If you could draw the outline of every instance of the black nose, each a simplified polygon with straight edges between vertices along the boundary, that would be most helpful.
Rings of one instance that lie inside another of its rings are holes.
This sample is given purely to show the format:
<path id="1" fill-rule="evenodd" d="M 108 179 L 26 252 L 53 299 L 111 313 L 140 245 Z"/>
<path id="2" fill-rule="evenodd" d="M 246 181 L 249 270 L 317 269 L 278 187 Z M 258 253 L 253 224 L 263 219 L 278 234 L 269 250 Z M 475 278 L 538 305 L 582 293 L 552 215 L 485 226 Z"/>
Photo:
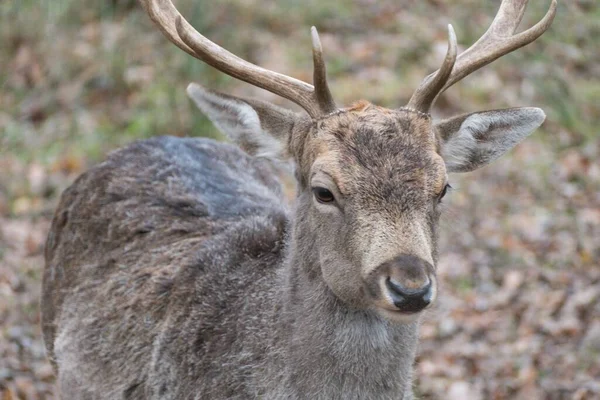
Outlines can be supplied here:
<path id="1" fill-rule="evenodd" d="M 427 282 L 424 286 L 415 289 L 411 288 L 406 288 L 399 283 L 394 281 L 388 277 L 386 280 L 386 286 L 394 304 L 401 312 L 418 312 L 424 309 L 431 303 L 432 295 L 432 286 L 429 280 Z"/>

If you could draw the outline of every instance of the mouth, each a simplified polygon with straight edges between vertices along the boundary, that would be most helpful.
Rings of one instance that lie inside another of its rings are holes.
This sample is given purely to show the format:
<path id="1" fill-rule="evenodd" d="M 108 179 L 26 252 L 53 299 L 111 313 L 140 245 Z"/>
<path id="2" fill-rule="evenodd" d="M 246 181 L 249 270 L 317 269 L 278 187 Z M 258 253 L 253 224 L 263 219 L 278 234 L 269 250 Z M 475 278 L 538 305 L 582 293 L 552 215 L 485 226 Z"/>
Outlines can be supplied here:
<path id="1" fill-rule="evenodd" d="M 400 323 L 409 323 L 417 321 L 422 315 L 424 310 L 420 311 L 413 312 L 403 311 L 396 309 L 390 309 L 392 308 L 377 306 L 376 311 L 379 315 L 388 320 L 393 322 Z"/>

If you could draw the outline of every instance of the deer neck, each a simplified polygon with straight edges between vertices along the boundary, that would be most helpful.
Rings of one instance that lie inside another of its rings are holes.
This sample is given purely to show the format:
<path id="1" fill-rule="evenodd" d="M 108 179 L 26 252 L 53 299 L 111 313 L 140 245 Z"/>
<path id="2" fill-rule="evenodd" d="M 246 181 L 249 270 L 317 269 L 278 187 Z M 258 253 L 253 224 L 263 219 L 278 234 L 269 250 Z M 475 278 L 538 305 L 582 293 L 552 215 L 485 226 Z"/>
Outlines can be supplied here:
<path id="1" fill-rule="evenodd" d="M 387 398 L 385 391 L 389 391 L 390 398 L 398 398 L 398 393 L 410 392 L 412 370 L 418 337 L 418 323 L 402 324 L 392 324 L 370 311 L 354 309 L 339 300 L 332 292 L 322 278 L 316 239 L 312 234 L 305 218 L 298 211 L 293 228 L 282 278 L 281 302 L 276 318 L 277 353 L 279 358 L 277 375 L 286 383 L 287 393 L 301 393 L 308 398 L 340 398 L 340 393 L 348 392 L 350 398 L 371 398 Z M 313 397 L 308 394 L 316 390 Z"/>

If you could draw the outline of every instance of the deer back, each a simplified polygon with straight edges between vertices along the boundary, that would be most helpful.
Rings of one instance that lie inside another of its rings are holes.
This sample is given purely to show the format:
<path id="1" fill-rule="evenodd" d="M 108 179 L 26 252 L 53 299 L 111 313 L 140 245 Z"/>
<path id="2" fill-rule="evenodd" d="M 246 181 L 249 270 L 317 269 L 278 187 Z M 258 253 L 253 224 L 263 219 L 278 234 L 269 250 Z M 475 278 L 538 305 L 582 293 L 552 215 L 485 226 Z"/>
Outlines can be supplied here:
<path id="1" fill-rule="evenodd" d="M 238 307 L 242 290 L 236 291 L 237 286 L 248 287 L 272 276 L 278 264 L 281 244 L 287 221 L 280 185 L 266 162 L 248 156 L 233 146 L 208 140 L 160 137 L 135 143 L 110 155 L 107 160 L 82 175 L 63 195 L 55 215 L 47 242 L 42 309 L 44 337 L 50 358 L 61 366 L 61 373 L 69 370 L 92 388 L 97 381 L 102 390 L 120 395 L 132 389 L 148 375 L 154 345 L 160 335 L 186 337 L 186 323 L 191 336 L 199 327 L 185 321 L 194 320 L 194 312 L 202 314 L 203 325 L 227 326 L 227 314 L 233 323 L 243 317 L 226 309 Z M 196 346 L 175 346 L 182 354 L 176 357 L 188 359 L 186 352 L 196 351 L 202 357 Z M 121 382 L 114 382 L 115 375 L 128 377 Z M 227 335 L 220 335 L 223 346 L 227 346 Z M 123 370 L 123 374 L 107 374 L 115 369 Z"/>

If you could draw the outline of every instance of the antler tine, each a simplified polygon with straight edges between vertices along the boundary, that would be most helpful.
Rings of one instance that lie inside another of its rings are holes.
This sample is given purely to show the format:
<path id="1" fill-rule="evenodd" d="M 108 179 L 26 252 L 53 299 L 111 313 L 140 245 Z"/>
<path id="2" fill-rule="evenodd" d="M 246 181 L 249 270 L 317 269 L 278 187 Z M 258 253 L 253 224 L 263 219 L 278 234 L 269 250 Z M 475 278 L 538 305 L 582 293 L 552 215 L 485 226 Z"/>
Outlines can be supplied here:
<path id="1" fill-rule="evenodd" d="M 534 26 L 518 34 L 514 34 L 524 15 L 528 0 L 503 0 L 496 16 L 488 29 L 483 36 L 470 47 L 459 55 L 457 59 L 451 74 L 443 86 L 434 97 L 432 105 L 442 93 L 454 84 L 475 71 L 503 56 L 536 40 L 547 30 L 552 23 L 556 13 L 557 0 L 553 0 L 545 16 Z M 422 89 L 433 74 L 426 78 L 417 91 Z M 416 92 L 413 97 L 417 96 Z"/>
<path id="2" fill-rule="evenodd" d="M 513 1 L 503 0 L 498 13 L 490 27 L 480 39 L 458 57 L 454 72 L 444 87 L 443 91 L 473 72 L 503 56 L 536 40 L 550 27 L 556 14 L 557 0 L 553 0 L 545 16 L 535 26 L 515 35 L 514 33 L 523 17 L 528 0 Z"/>
<path id="3" fill-rule="evenodd" d="M 285 75 L 259 67 L 240 58 L 209 40 L 194 29 L 181 15 L 170 0 L 140 0 L 147 13 L 169 40 L 192 56 L 231 76 L 271 92 L 287 99 L 301 106 L 314 119 L 332 111 L 331 106 L 335 107 L 325 80 L 325 68 L 322 58 L 320 47 L 318 51 L 314 50 L 316 90 L 312 85 Z"/>
<path id="4" fill-rule="evenodd" d="M 329 113 L 335 111 L 337 107 L 327 84 L 326 69 L 325 63 L 323 59 L 323 52 L 321 42 L 316 27 L 312 26 L 311 29 L 314 71 L 313 77 L 314 89 L 316 98 L 321 110 L 325 113 Z"/>
<path id="5" fill-rule="evenodd" d="M 457 58 L 457 39 L 453 27 L 449 23 L 448 28 L 448 47 L 446 55 L 442 65 L 439 70 L 425 78 L 421 85 L 415 92 L 409 101 L 407 107 L 420 111 L 428 113 L 432 105 L 434 100 L 442 88 L 446 83 L 451 74 Z"/>

